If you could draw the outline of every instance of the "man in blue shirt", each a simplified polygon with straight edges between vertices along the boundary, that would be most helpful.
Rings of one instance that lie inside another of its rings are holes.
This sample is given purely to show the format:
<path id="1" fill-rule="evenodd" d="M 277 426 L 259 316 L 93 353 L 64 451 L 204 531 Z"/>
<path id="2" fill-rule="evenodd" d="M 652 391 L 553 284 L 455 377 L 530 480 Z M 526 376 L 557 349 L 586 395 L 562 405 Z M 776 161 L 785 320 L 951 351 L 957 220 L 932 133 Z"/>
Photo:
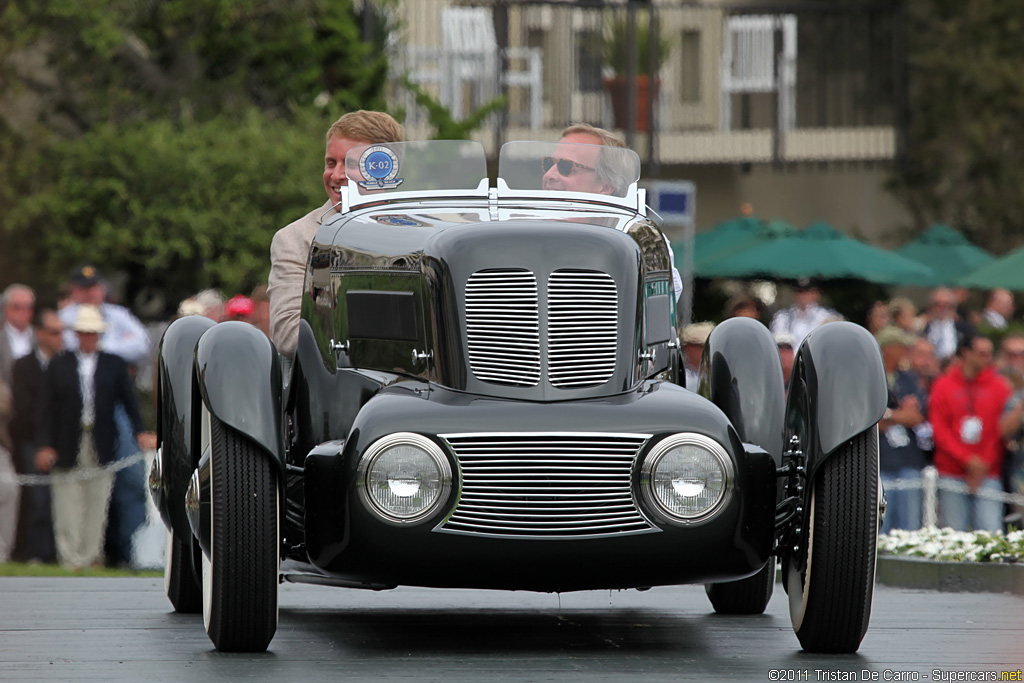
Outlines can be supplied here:
<path id="1" fill-rule="evenodd" d="M 918 437 L 927 433 L 927 391 L 920 383 L 915 373 L 900 369 L 910 346 L 916 340 L 899 328 L 886 326 L 876 337 L 880 345 L 890 390 L 898 404 L 897 408 L 887 410 L 879 425 L 879 452 L 881 477 L 885 491 L 887 505 L 882 534 L 892 529 L 918 529 L 922 527 L 921 508 L 922 493 L 920 486 L 922 469 L 927 463 L 927 457 Z"/>

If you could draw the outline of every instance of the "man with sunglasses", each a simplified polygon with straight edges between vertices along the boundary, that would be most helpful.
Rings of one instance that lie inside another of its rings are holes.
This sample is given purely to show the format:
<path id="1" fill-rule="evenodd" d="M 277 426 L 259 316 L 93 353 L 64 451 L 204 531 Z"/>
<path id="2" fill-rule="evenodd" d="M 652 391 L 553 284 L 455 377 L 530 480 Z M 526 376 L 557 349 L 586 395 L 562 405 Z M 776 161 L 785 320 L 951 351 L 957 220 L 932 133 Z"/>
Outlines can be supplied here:
<path id="1" fill-rule="evenodd" d="M 334 123 L 327 132 L 323 184 L 329 199 L 325 204 L 278 231 L 273 238 L 271 246 L 271 268 L 268 280 L 267 294 L 270 301 L 270 328 L 271 336 L 279 352 L 289 357 L 294 355 L 298 341 L 298 330 L 307 260 L 312 241 L 324 218 L 340 208 L 342 186 L 347 185 L 346 154 L 353 148 L 377 143 L 400 142 L 404 140 L 404 128 L 386 113 L 361 110 L 345 114 Z"/>
<path id="2" fill-rule="evenodd" d="M 552 156 L 542 159 L 543 177 L 541 186 L 545 190 L 580 192 L 623 197 L 639 174 L 635 156 L 618 151 L 627 149 L 623 138 L 616 133 L 584 123 L 577 123 L 565 128 Z M 664 236 L 670 258 L 674 293 L 677 300 L 682 293 L 682 281 L 674 263 L 674 257 L 668 237 Z"/>
<path id="3" fill-rule="evenodd" d="M 565 128 L 552 156 L 543 160 L 543 189 L 623 196 L 639 170 L 627 155 L 616 153 L 616 149 L 626 148 L 624 140 L 615 133 L 586 124 L 578 123 Z"/>

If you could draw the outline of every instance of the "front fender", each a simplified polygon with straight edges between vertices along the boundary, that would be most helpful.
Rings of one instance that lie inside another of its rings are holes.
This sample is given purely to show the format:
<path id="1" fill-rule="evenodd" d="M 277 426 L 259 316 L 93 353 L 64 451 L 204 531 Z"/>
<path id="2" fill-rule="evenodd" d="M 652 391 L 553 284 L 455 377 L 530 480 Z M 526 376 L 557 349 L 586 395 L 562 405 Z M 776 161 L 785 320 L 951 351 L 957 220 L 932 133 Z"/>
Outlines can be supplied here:
<path id="1" fill-rule="evenodd" d="M 189 528 L 184 509 L 184 497 L 199 454 L 192 454 L 192 370 L 196 345 L 201 336 L 215 324 L 210 319 L 200 316 L 187 316 L 170 323 L 161 340 L 158 356 L 157 389 L 158 402 L 157 435 L 160 446 L 158 466 L 153 469 L 159 474 L 150 480 L 150 490 L 163 520 L 181 538 L 187 538 Z"/>
<path id="2" fill-rule="evenodd" d="M 200 339 L 195 352 L 195 366 L 201 394 L 206 408 L 223 423 L 244 434 L 270 455 L 279 468 L 283 469 L 282 413 L 281 409 L 282 381 L 279 357 L 271 342 L 261 331 L 248 323 L 232 321 L 218 324 L 210 328 Z"/>
<path id="3" fill-rule="evenodd" d="M 848 322 L 839 321 L 825 324 L 811 332 L 805 339 L 797 352 L 786 410 L 786 422 L 788 431 L 799 436 L 808 459 L 807 470 L 809 478 L 825 457 L 846 441 L 876 424 L 882 417 L 886 408 L 888 395 L 886 378 L 880 350 L 874 338 L 864 327 Z"/>

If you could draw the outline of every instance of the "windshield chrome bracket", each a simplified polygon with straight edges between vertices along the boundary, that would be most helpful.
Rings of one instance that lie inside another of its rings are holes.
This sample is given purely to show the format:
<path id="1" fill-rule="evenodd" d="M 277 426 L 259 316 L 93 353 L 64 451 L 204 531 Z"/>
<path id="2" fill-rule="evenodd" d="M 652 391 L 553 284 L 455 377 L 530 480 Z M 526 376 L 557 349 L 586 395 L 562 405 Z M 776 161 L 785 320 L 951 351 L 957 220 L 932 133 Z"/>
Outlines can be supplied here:
<path id="1" fill-rule="evenodd" d="M 495 221 L 499 220 L 498 201 L 498 188 L 488 188 L 488 198 L 489 218 L 491 221 Z"/>

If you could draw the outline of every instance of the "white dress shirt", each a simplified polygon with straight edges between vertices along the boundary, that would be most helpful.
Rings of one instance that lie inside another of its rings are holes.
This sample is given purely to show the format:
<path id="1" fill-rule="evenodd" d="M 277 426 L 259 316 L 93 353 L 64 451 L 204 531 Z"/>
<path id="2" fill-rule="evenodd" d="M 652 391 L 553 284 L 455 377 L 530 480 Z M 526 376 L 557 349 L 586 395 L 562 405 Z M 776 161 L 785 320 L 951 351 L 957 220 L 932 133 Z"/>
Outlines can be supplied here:
<path id="1" fill-rule="evenodd" d="M 82 398 L 82 414 L 81 421 L 83 425 L 91 426 L 95 419 L 95 375 L 98 359 L 98 353 L 83 353 L 76 350 L 76 355 L 78 362 L 78 368 L 80 387 Z"/>
<path id="2" fill-rule="evenodd" d="M 988 325 L 996 329 L 1005 329 L 1008 323 L 1006 319 L 1003 315 L 992 309 L 986 308 L 983 312 L 983 318 Z"/>
<path id="3" fill-rule="evenodd" d="M 810 304 L 803 310 L 796 306 L 791 306 L 777 312 L 773 318 L 770 327 L 773 334 L 788 333 L 794 337 L 794 344 L 797 348 L 803 340 L 811 331 L 827 321 L 841 319 L 843 318 L 837 311 L 823 307 L 817 304 Z"/>
<path id="4" fill-rule="evenodd" d="M 936 359 L 943 360 L 954 355 L 957 348 L 957 333 L 955 323 L 952 318 L 934 320 L 928 325 L 927 339 L 933 346 L 935 350 Z"/>
<path id="5" fill-rule="evenodd" d="M 19 331 L 9 323 L 5 323 L 4 327 L 8 336 L 9 344 L 13 360 L 15 360 L 29 354 L 32 350 L 33 346 L 33 331 L 31 326 L 26 327 L 25 331 Z"/>

